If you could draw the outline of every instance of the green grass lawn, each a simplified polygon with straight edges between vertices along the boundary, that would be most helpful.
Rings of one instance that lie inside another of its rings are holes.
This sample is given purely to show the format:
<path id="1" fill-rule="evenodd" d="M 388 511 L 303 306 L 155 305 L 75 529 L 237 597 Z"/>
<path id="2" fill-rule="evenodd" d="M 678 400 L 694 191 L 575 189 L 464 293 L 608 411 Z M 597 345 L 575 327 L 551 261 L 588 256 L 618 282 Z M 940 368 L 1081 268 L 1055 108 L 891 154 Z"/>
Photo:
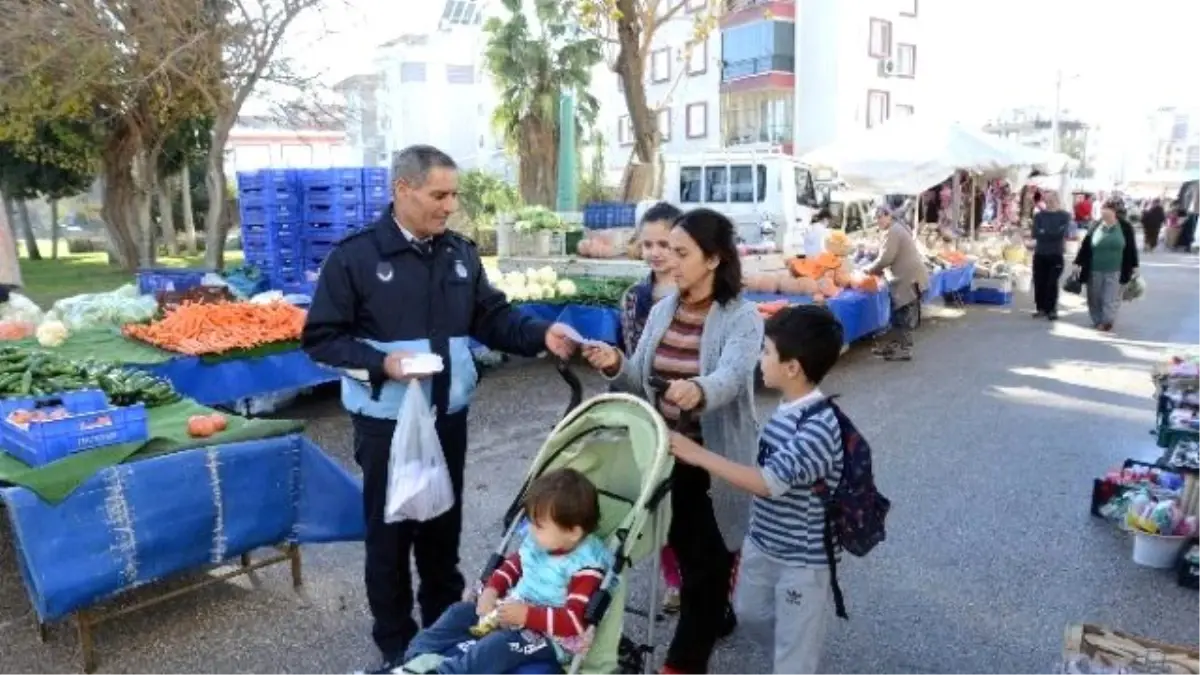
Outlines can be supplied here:
<path id="1" fill-rule="evenodd" d="M 125 284 L 134 282 L 134 277 L 120 268 L 108 265 L 106 253 L 68 254 L 64 242 L 60 247 L 58 260 L 52 260 L 47 257 L 39 261 L 33 261 L 22 257 L 20 261 L 23 282 L 26 294 L 45 310 L 58 299 L 84 293 L 112 290 Z M 203 268 L 203 255 L 158 259 L 157 266 L 169 268 Z M 234 266 L 242 262 L 241 250 L 229 250 L 225 255 L 227 265 Z M 43 256 L 49 256 L 50 246 L 48 241 L 38 243 Z"/>

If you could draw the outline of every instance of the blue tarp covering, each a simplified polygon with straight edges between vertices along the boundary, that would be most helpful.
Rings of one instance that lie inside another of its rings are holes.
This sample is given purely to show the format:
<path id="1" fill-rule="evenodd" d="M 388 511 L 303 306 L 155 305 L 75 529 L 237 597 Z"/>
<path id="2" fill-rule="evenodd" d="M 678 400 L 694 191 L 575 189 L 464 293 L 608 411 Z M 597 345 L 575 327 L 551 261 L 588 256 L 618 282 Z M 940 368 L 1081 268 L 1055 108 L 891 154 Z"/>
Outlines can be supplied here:
<path id="1" fill-rule="evenodd" d="M 59 505 L 49 505 L 32 492 L 16 487 L 0 490 L 10 516 L 20 567 L 32 604 L 42 621 L 53 621 L 128 589 L 209 564 L 227 561 L 253 549 L 284 542 L 313 543 L 360 540 L 364 537 L 361 484 L 302 435 L 290 435 L 276 438 L 195 449 L 116 466 L 97 473 Z"/>
<path id="2" fill-rule="evenodd" d="M 969 263 L 964 266 L 938 270 L 930 275 L 930 284 L 924 296 L 926 302 L 932 301 L 952 292 L 961 292 L 970 290 L 974 274 L 975 263 Z"/>
<path id="3" fill-rule="evenodd" d="M 298 349 L 281 353 L 245 359 L 228 360 L 208 365 L 196 357 L 175 358 L 160 364 L 139 367 L 158 376 L 167 378 L 180 393 L 205 405 L 213 405 L 238 401 L 277 392 L 307 388 L 338 379 L 336 371 L 316 364 L 302 351 Z"/>
<path id="4" fill-rule="evenodd" d="M 843 325 L 845 343 L 849 344 L 887 328 L 891 318 L 891 305 L 889 293 L 885 290 L 874 293 L 869 293 L 851 289 L 844 289 L 836 297 L 826 300 L 826 305 Z M 784 299 L 793 304 L 809 304 L 813 301 L 810 295 L 789 295 L 749 292 L 744 294 L 746 298 L 755 302 L 767 302 Z"/>
<path id="5" fill-rule="evenodd" d="M 620 332 L 619 312 L 615 308 L 568 304 L 526 303 L 521 305 L 522 310 L 541 319 L 564 323 L 576 329 L 584 338 L 601 341 L 616 345 Z"/>

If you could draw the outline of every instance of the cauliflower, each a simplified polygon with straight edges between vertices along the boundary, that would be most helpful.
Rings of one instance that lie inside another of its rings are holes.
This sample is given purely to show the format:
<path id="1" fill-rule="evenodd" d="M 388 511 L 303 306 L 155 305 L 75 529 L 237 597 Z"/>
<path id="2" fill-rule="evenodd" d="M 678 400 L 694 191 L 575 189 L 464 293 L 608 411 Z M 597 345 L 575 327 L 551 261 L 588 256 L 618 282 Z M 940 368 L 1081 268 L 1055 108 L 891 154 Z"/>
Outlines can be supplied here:
<path id="1" fill-rule="evenodd" d="M 558 275 L 552 267 L 548 266 L 545 266 L 537 270 L 538 282 L 545 286 L 552 286 L 558 279 Z"/>
<path id="2" fill-rule="evenodd" d="M 518 287 L 511 287 L 506 290 L 506 295 L 510 302 L 521 302 L 529 299 L 529 289 L 523 285 Z"/>
<path id="3" fill-rule="evenodd" d="M 540 285 L 540 279 L 538 271 L 532 268 L 528 268 L 524 273 L 526 280 L 526 285 L 531 287 Z"/>
<path id="4" fill-rule="evenodd" d="M 558 295 L 565 297 L 569 297 L 573 296 L 578 292 L 574 281 L 565 278 L 557 281 L 555 287 Z"/>
<path id="5" fill-rule="evenodd" d="M 543 299 L 544 295 L 543 288 L 537 285 L 531 285 L 526 288 L 528 300 L 533 301 L 537 301 Z"/>
<path id="6" fill-rule="evenodd" d="M 55 320 L 50 320 L 42 323 L 38 326 L 35 334 L 40 346 L 52 348 L 60 346 L 68 336 L 68 330 L 66 326 L 63 322 Z"/>
<path id="7" fill-rule="evenodd" d="M 502 284 L 508 288 L 513 289 L 526 286 L 526 277 L 524 273 L 517 271 L 507 273 L 503 277 Z"/>
<path id="8" fill-rule="evenodd" d="M 552 284 L 543 284 L 539 286 L 542 293 L 542 297 L 545 299 L 551 299 L 555 298 L 556 294 L 556 287 Z"/>

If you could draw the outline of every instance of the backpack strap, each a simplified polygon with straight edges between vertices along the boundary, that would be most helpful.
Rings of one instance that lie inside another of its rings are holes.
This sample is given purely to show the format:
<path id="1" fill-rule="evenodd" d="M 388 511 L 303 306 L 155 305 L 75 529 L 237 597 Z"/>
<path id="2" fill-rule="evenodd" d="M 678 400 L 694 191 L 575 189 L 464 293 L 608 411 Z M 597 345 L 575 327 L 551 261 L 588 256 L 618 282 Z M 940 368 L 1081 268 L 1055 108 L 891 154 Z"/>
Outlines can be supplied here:
<path id="1" fill-rule="evenodd" d="M 824 507 L 823 531 L 822 536 L 826 557 L 827 565 L 830 572 L 830 581 L 836 615 L 843 619 L 848 619 L 844 601 L 844 597 L 838 581 L 834 539 L 833 532 L 833 511 L 836 507 L 832 500 L 831 490 L 825 480 L 813 484 L 811 488 L 821 501 Z M 832 408 L 838 413 L 837 405 L 833 402 L 837 395 L 832 395 L 815 403 L 806 410 L 798 422 L 797 427 L 812 413 L 827 408 Z"/>

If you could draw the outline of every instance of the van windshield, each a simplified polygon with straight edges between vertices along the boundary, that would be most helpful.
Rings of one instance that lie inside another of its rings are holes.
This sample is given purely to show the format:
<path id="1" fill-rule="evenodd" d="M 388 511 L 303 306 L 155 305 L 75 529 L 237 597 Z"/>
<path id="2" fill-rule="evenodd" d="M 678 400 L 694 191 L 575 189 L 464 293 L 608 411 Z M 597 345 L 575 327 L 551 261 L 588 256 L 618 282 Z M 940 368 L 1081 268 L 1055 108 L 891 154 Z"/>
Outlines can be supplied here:
<path id="1" fill-rule="evenodd" d="M 796 198 L 797 204 L 815 208 L 818 204 L 811 173 L 806 169 L 798 166 L 794 168 L 795 172 L 795 178 Z"/>

